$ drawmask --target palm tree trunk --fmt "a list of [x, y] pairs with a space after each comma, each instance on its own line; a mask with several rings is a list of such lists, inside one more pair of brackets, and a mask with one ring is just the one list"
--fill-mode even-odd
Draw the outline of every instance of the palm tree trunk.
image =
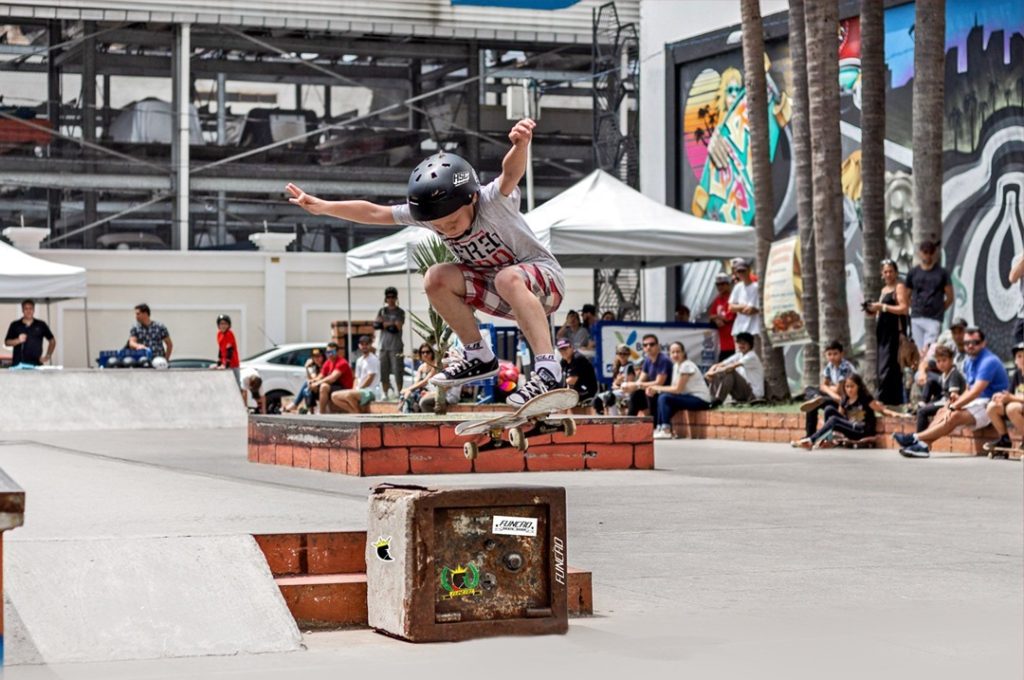
[[[767, 266], [769, 251], [775, 235], [774, 214], [774, 201], [769, 150], [768, 107], [763, 24], [758, 0], [742, 0], [742, 38], [750, 145], [750, 159], [755, 200], [755, 227], [757, 235], [757, 269], [763, 280]], [[762, 318], [762, 342], [765, 373], [765, 396], [771, 400], [788, 399], [789, 393], [782, 348], [772, 348], [767, 330], [769, 321]], [[764, 290], [762, 286], [761, 291], [763, 300]]]
[[789, 27], [789, 40], [793, 102], [793, 111], [791, 120], [796, 183], [798, 232], [801, 246], [803, 319], [810, 339], [803, 352], [802, 387], [818, 387], [821, 368], [821, 356], [818, 327], [818, 291], [815, 248], [813, 206], [812, 202], [813, 186], [808, 113], [809, 109], [808, 93], [804, 8], [804, 0], [790, 0]]
[[823, 344], [835, 339], [850, 347], [850, 338], [846, 286], [841, 177], [841, 142], [839, 121], [838, 48], [838, 0], [815, 0], [805, 6], [808, 88], [814, 192], [813, 200], [819, 305], [819, 339]]
[[940, 242], [942, 233], [941, 208], [944, 77], [945, 0], [917, 0], [915, 4], [913, 104], [913, 170], [914, 186], [913, 237], [916, 245], [925, 241]]
[[[886, 256], [885, 227], [885, 157], [884, 153], [885, 113], [884, 14], [883, 0], [861, 0], [860, 24], [861, 28], [862, 108], [861, 118], [862, 122], [862, 194], [861, 205], [863, 233], [863, 287], [865, 300], [878, 300], [881, 288], [880, 263]], [[865, 354], [861, 373], [873, 394], [877, 388], [877, 345], [875, 316], [867, 316], [865, 323]]]

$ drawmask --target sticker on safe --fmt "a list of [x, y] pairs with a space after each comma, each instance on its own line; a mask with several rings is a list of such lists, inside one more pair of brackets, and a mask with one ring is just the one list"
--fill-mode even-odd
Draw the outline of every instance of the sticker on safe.
[[533, 537], [537, 536], [538, 526], [538, 518], [522, 517], [493, 516], [492, 533], [501, 535], [529, 536]]

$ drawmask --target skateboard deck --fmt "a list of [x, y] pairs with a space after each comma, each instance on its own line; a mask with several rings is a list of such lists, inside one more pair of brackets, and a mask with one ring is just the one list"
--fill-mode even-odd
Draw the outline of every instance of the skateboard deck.
[[[569, 415], [556, 422], [549, 420], [554, 413], [572, 408], [579, 402], [578, 393], [574, 390], [565, 388], [551, 391], [534, 398], [524, 404], [514, 412], [498, 414], [489, 418], [460, 423], [455, 429], [456, 436], [471, 436], [487, 434], [490, 440], [482, 445], [472, 441], [464, 443], [464, 453], [468, 459], [475, 459], [479, 451], [510, 446], [522, 451], [527, 451], [529, 437], [561, 430], [570, 437], [575, 431], [575, 422]], [[504, 440], [503, 435], [508, 430], [508, 442]]]
[[1008, 448], [1002, 447], [995, 447], [987, 450], [987, 454], [990, 459], [998, 458], [1009, 459], [1014, 452], [1021, 453], [1021, 449], [1013, 447]]

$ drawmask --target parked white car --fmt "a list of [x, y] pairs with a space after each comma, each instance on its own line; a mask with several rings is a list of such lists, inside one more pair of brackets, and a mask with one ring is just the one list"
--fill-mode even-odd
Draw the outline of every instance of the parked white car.
[[[292, 343], [274, 347], [247, 358], [240, 362], [240, 368], [256, 368], [262, 379], [262, 393], [266, 396], [268, 413], [275, 414], [281, 412], [282, 405], [299, 393], [306, 378], [304, 367], [314, 348], [325, 349], [326, 343]], [[412, 371], [407, 362], [405, 373], [405, 384], [412, 384]], [[250, 407], [256, 406], [251, 397], [246, 395], [247, 402]]]

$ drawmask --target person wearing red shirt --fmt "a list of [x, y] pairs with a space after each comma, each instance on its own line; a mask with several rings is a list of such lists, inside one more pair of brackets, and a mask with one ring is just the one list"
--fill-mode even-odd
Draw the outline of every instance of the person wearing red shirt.
[[237, 342], [231, 328], [232, 323], [230, 317], [225, 314], [221, 314], [217, 318], [218, 334], [217, 332], [218, 355], [218, 362], [214, 368], [221, 369], [235, 369], [236, 377], [239, 366], [239, 356]]
[[735, 353], [735, 342], [732, 334], [733, 324], [737, 313], [729, 310], [729, 304], [732, 288], [732, 281], [729, 274], [723, 272], [717, 275], [715, 281], [717, 295], [714, 299], [708, 311], [709, 320], [717, 327], [719, 338], [719, 348], [718, 363]]
[[339, 354], [339, 344], [332, 342], [327, 345], [326, 353], [327, 358], [317, 378], [309, 382], [310, 391], [317, 390], [319, 394], [318, 400], [320, 413], [331, 413], [335, 410], [332, 405], [330, 395], [334, 392], [344, 389], [352, 389], [354, 382], [354, 374], [348, 361]]

